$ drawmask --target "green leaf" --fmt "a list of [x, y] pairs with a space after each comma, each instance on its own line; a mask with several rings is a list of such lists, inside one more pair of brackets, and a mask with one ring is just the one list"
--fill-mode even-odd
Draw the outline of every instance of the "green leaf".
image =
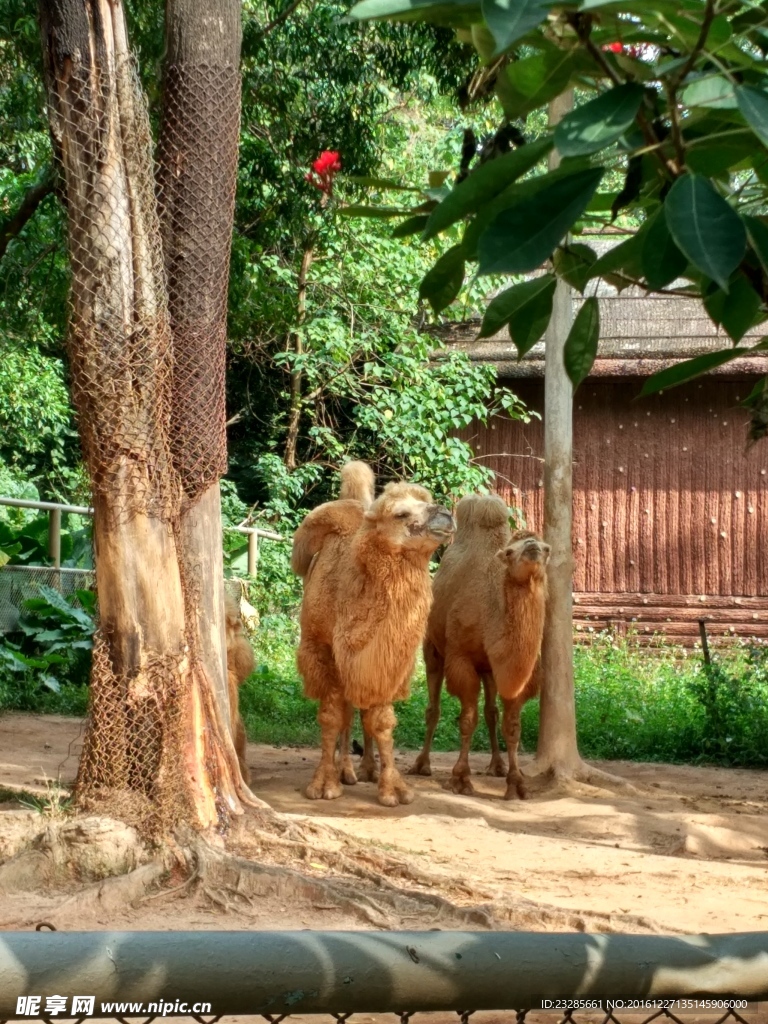
[[555, 0], [481, 0], [481, 9], [484, 19], [496, 42], [496, 54], [500, 54], [541, 24], [545, 20], [549, 8]]
[[61, 689], [60, 684], [56, 678], [47, 673], [41, 673], [40, 680], [48, 689], [58, 693]]
[[503, 273], [526, 273], [538, 268], [552, 253], [554, 249], [585, 210], [603, 175], [603, 168], [589, 168], [557, 177], [543, 176], [536, 192], [531, 196], [522, 196], [516, 203], [501, 211], [481, 235], [478, 241], [479, 270], [480, 274]]
[[374, 176], [347, 176], [346, 180], [355, 184], [382, 190], [405, 191], [418, 193], [422, 191], [420, 188], [402, 184], [392, 179], [388, 179]]
[[544, 51], [511, 63], [500, 73], [496, 86], [496, 92], [505, 114], [510, 120], [523, 117], [552, 100], [566, 89], [577, 67], [577, 62], [572, 51], [551, 47]]
[[598, 300], [595, 296], [585, 299], [574, 320], [565, 343], [564, 360], [566, 371], [575, 389], [588, 376], [597, 354], [600, 325]]
[[362, 0], [353, 6], [349, 13], [349, 17], [362, 21], [369, 20], [390, 19], [398, 21], [425, 21], [447, 26], [456, 25], [469, 25], [478, 19], [474, 15], [479, 12], [480, 5], [479, 0], [441, 0], [437, 3], [432, 0]]
[[704, 306], [716, 326], [721, 324], [736, 345], [757, 321], [761, 300], [743, 274], [738, 273], [731, 279], [728, 292], [718, 289], [704, 297]]
[[627, 83], [616, 87], [572, 111], [564, 117], [555, 130], [555, 145], [563, 157], [585, 155], [593, 153], [616, 141], [633, 123], [640, 107], [645, 89], [636, 83]]
[[768, 273], [768, 226], [761, 220], [752, 216], [742, 215], [742, 220], [746, 227], [750, 244], [753, 250], [757, 256], [764, 270]]
[[411, 217], [402, 222], [395, 227], [392, 232], [392, 237], [397, 238], [406, 237], [423, 231], [429, 221], [429, 216], [424, 214]]
[[[510, 325], [510, 333], [521, 356], [540, 339], [545, 330], [550, 318], [556, 279], [553, 275], [547, 274], [510, 287], [495, 297], [486, 310], [478, 338], [490, 338], [515, 319], [514, 330]], [[539, 331], [537, 324], [544, 322]], [[532, 334], [536, 334], [531, 341]]]
[[726, 290], [728, 279], [743, 257], [746, 249], [746, 231], [738, 216], [707, 179], [695, 174], [687, 174], [677, 180], [666, 197], [664, 208], [668, 226], [676, 244], [694, 266]]
[[435, 313], [439, 313], [455, 299], [461, 288], [464, 279], [465, 265], [462, 245], [456, 245], [445, 252], [428, 272], [422, 280], [419, 291], [420, 298], [428, 300]]
[[684, 89], [681, 95], [682, 102], [689, 107], [703, 107], [717, 109], [734, 109], [738, 106], [732, 83], [726, 77], [708, 75], [694, 81]]
[[504, 155], [490, 160], [481, 165], [456, 186], [431, 214], [423, 235], [423, 240], [428, 240], [491, 200], [538, 163], [552, 148], [552, 137], [545, 137]]
[[[740, 135], [720, 137], [715, 133], [706, 137], [707, 141], [698, 144], [698, 139], [694, 139], [687, 149], [686, 156], [686, 163], [689, 170], [710, 177], [721, 176], [735, 166], [754, 156], [756, 149], [753, 137], [747, 128]], [[765, 154], [761, 152], [761, 157], [765, 159]]]
[[645, 236], [640, 253], [641, 270], [649, 287], [655, 291], [666, 287], [683, 274], [688, 262], [687, 258], [677, 246], [670, 232], [663, 209], [659, 209], [654, 216]]
[[596, 252], [584, 243], [572, 243], [556, 250], [553, 259], [554, 268], [557, 275], [582, 294], [586, 285], [590, 279], [590, 271], [597, 259]]
[[11, 556], [4, 551], [0, 550], [0, 568], [6, 565], [10, 560]]
[[673, 366], [658, 372], [646, 380], [640, 393], [641, 397], [657, 393], [684, 383], [734, 359], [749, 355], [763, 348], [765, 339], [759, 345], [751, 348], [734, 348], [712, 352], [678, 363]]
[[761, 91], [747, 86], [737, 86], [736, 91], [736, 97], [739, 109], [752, 130], [764, 145], [768, 146], [768, 95]]

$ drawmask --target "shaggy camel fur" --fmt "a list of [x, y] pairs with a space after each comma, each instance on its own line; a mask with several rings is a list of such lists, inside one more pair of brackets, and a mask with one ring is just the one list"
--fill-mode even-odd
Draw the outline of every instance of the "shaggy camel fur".
[[246, 759], [246, 746], [247, 740], [244, 725], [239, 712], [239, 687], [254, 670], [254, 656], [250, 643], [244, 634], [238, 601], [228, 593], [225, 593], [225, 620], [228, 688], [231, 730], [242, 777], [246, 783], [250, 783], [250, 772]]
[[[393, 730], [397, 721], [391, 703], [407, 698], [416, 654], [427, 620], [432, 596], [428, 566], [431, 553], [453, 536], [453, 520], [449, 511], [433, 503], [428, 491], [413, 484], [389, 484], [367, 511], [361, 501], [347, 498], [322, 504], [306, 517], [294, 537], [292, 567], [305, 580], [300, 620], [301, 632], [297, 663], [307, 697], [320, 701], [318, 716], [322, 735], [320, 764], [305, 794], [311, 799], [335, 799], [342, 794], [336, 751], [339, 735], [349, 729], [354, 707], [361, 709], [364, 732], [377, 742], [381, 766], [378, 784], [378, 801], [387, 807], [411, 802], [413, 795], [394, 765]], [[360, 468], [344, 469], [345, 480]]]
[[501, 696], [503, 705], [502, 729], [508, 752], [507, 788], [504, 799], [525, 798], [523, 779], [517, 760], [522, 705], [538, 692], [539, 676], [536, 670], [541, 647], [547, 591], [546, 569], [550, 548], [534, 534], [526, 531], [509, 532], [507, 507], [499, 497], [471, 495], [458, 502], [456, 541], [444, 555], [433, 583], [433, 600], [424, 645], [430, 703], [426, 712], [427, 732], [424, 747], [410, 773], [430, 775], [429, 752], [440, 713], [440, 691], [444, 675], [449, 693], [460, 698], [461, 751], [448, 786], [456, 793], [472, 794], [468, 754], [478, 715], [477, 710], [481, 679], [485, 690], [485, 715], [492, 741], [493, 755], [489, 773], [504, 774], [496, 737], [496, 692]]

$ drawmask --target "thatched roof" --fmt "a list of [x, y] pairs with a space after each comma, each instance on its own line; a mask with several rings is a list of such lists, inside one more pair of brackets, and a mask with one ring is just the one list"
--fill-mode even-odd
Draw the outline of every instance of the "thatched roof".
[[[602, 282], [589, 285], [588, 293], [599, 297], [601, 326], [598, 356], [589, 377], [645, 377], [678, 361], [728, 347], [731, 343], [727, 335], [715, 328], [698, 299], [666, 294], [647, 295], [639, 289], [626, 289], [619, 295], [614, 288]], [[477, 340], [481, 320], [473, 319], [461, 322], [447, 322], [429, 329], [451, 346], [467, 352], [471, 360], [495, 364], [501, 378], [542, 377], [544, 372], [544, 345], [540, 342], [520, 360], [506, 329], [490, 338]], [[738, 359], [711, 372], [716, 375], [741, 378], [768, 375], [768, 356]], [[741, 344], [748, 346], [767, 333], [766, 324], [747, 333]], [[600, 253], [611, 247], [615, 241], [589, 239], [589, 244]], [[574, 314], [584, 300], [574, 292]], [[687, 284], [681, 281], [670, 287]]]

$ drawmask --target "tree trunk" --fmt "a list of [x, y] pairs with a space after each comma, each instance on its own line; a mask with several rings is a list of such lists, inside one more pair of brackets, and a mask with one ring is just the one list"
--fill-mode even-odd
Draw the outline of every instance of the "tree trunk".
[[[290, 390], [289, 419], [285, 451], [285, 464], [288, 469], [295, 469], [301, 414], [302, 382], [303, 376], [300, 367], [294, 367], [291, 373]], [[293, 335], [296, 355], [301, 355], [303, 351], [301, 334], [300, 330], [306, 315], [306, 302], [307, 280], [313, 257], [313, 242], [309, 241], [304, 248], [298, 277], [297, 300], [297, 330]], [[289, 350], [291, 340], [289, 336]]]
[[[548, 577], [549, 595], [542, 650], [543, 675], [537, 760], [540, 769], [570, 774], [580, 765], [576, 736], [573, 667], [572, 577], [573, 573], [572, 540], [572, 422], [573, 388], [565, 369], [564, 347], [573, 319], [571, 288], [560, 278], [556, 287], [551, 320], [545, 337], [545, 397], [544, 536], [551, 549]], [[550, 105], [549, 126], [553, 127], [573, 106], [573, 94], [569, 91]], [[561, 159], [554, 150], [549, 160], [550, 169], [556, 169]]]
[[[118, 0], [41, 0], [41, 22], [51, 128], [64, 172], [72, 272], [70, 346], [74, 398], [84, 452], [94, 491], [94, 539], [101, 625], [94, 644], [90, 720], [76, 786], [80, 802], [106, 796], [113, 811], [155, 833], [185, 819], [206, 827], [239, 810], [237, 760], [227, 729], [223, 730], [198, 679], [188, 620], [190, 585], [181, 565], [177, 543], [184, 494], [171, 443], [172, 369], [171, 331], [153, 177], [149, 122], [128, 49], [124, 15]], [[192, 721], [197, 723], [196, 744], [184, 742]]]
[[224, 619], [223, 559], [219, 479], [227, 464], [225, 395], [227, 296], [239, 144], [241, 12], [240, 0], [168, 0], [166, 11], [166, 62], [164, 70], [164, 107], [159, 149], [158, 179], [174, 353], [172, 401], [172, 447], [174, 463], [181, 477], [184, 498], [177, 536], [187, 595], [188, 630], [194, 660], [204, 669], [199, 684], [211, 687], [222, 729], [229, 720]]

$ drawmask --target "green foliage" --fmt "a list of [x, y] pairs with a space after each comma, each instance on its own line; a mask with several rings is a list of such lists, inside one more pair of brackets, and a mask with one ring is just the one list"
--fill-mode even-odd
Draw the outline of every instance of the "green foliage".
[[587, 376], [597, 353], [599, 334], [599, 307], [597, 297], [591, 296], [584, 301], [575, 318], [565, 342], [564, 360], [567, 373], [575, 389]]
[[18, 710], [45, 711], [72, 714], [83, 713], [87, 702], [86, 685], [89, 677], [93, 634], [95, 630], [95, 594], [88, 590], [78, 590], [73, 596], [64, 598], [56, 589], [40, 585], [38, 597], [24, 601], [24, 611], [19, 624], [21, 639], [13, 642], [7, 635], [0, 643], [0, 709], [13, 707]]
[[[1, 506], [7, 510], [7, 517], [0, 519], [0, 567], [6, 564], [51, 565], [51, 560], [48, 549], [49, 527], [48, 515], [30, 510], [19, 510]], [[61, 563], [62, 567], [87, 569], [93, 566], [90, 518], [63, 513], [61, 535]], [[13, 515], [21, 512], [25, 515]]]
[[[661, 5], [638, 0], [530, 0], [447, 4], [442, 0], [364, 0], [352, 7], [351, 17], [452, 25], [460, 39], [474, 45], [485, 87], [477, 92], [485, 98], [492, 86], [497, 100], [495, 136], [481, 147], [479, 158], [463, 157], [457, 183], [430, 214], [427, 238], [446, 232], [457, 262], [455, 226], [459, 217], [468, 223], [461, 243], [465, 263], [479, 262], [479, 274], [529, 274], [551, 260], [556, 274], [583, 292], [588, 280], [598, 275], [620, 288], [635, 284], [650, 291], [664, 289], [681, 276], [691, 282], [686, 291], [702, 299], [711, 318], [737, 344], [750, 328], [768, 318], [768, 62], [768, 12], [747, 0], [667, 0]], [[634, 238], [598, 261], [567, 238], [588, 228], [605, 228], [619, 218], [638, 232]], [[563, 160], [557, 170], [530, 163], [532, 179], [513, 184], [500, 196], [496, 182], [504, 167], [524, 158], [529, 146], [554, 144]], [[768, 434], [768, 390], [764, 387], [750, 400], [752, 441]], [[552, 131], [546, 125], [546, 106], [572, 89], [577, 103]], [[585, 349], [579, 380], [591, 366]]]

